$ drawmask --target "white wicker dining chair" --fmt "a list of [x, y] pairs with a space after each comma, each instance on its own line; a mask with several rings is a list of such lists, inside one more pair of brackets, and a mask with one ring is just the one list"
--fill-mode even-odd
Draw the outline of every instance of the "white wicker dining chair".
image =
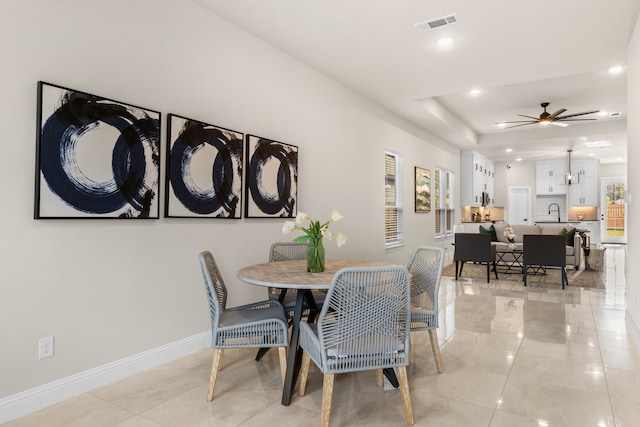
[[437, 372], [442, 373], [444, 369], [437, 336], [438, 320], [438, 295], [444, 260], [444, 252], [442, 248], [422, 246], [413, 251], [407, 267], [410, 275], [411, 315], [411, 331], [428, 331], [436, 366]]
[[407, 379], [406, 368], [409, 362], [409, 282], [407, 269], [403, 266], [387, 266], [383, 267], [360, 267], [346, 268], [338, 271], [334, 277], [316, 324], [300, 323], [300, 345], [304, 351], [300, 377], [299, 396], [305, 393], [310, 360], [314, 361], [324, 375], [321, 425], [325, 427], [329, 425], [334, 378], [335, 374], [358, 371], [397, 368], [407, 424], [413, 425], [414, 421]]
[[226, 308], [227, 296], [227, 290], [213, 255], [208, 251], [204, 251], [199, 254], [199, 259], [204, 279], [205, 290], [208, 300], [211, 321], [212, 335], [212, 346], [214, 353], [210, 377], [207, 400], [212, 402], [217, 373], [221, 366], [223, 350], [231, 348], [249, 348], [278, 347], [282, 381], [284, 382], [286, 367], [286, 348], [288, 344], [288, 328], [286, 316], [282, 305], [277, 301], [269, 300], [230, 308]]

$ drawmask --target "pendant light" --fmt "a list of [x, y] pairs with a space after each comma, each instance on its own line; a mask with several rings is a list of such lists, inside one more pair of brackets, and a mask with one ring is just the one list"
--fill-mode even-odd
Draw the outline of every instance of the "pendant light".
[[568, 151], [567, 149], [568, 155], [568, 171], [565, 178], [567, 185], [571, 185], [572, 184], [574, 179], [571, 169], [571, 154], [572, 150], [570, 148]]

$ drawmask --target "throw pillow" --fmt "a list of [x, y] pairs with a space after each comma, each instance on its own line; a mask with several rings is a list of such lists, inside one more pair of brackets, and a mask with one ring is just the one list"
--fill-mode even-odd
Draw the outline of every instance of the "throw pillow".
[[572, 229], [568, 230], [565, 228], [563, 228], [560, 233], [562, 235], [566, 236], [567, 243], [567, 247], [568, 246], [574, 247], [574, 240], [576, 229], [574, 228], [570, 228]]
[[498, 242], [497, 234], [494, 226], [492, 224], [488, 229], [480, 225], [479, 228], [480, 233], [490, 233], [491, 235], [491, 241], [494, 242]]

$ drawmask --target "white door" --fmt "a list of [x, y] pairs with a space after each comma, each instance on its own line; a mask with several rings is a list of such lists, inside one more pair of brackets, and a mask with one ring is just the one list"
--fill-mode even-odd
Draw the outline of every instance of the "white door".
[[507, 222], [512, 225], [525, 224], [532, 224], [531, 219], [530, 196], [531, 191], [530, 187], [508, 187], [508, 209], [506, 221]]
[[625, 195], [627, 182], [626, 177], [601, 178], [601, 187], [600, 218], [601, 222], [600, 227], [601, 239], [602, 243], [626, 243], [626, 206]]

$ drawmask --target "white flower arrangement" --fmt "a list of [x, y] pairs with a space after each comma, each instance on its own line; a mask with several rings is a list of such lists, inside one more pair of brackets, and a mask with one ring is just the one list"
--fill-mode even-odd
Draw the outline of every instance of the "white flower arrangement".
[[503, 233], [505, 237], [509, 242], [510, 243], [514, 243], [517, 236], [514, 232], [513, 228], [511, 226], [507, 226], [504, 231]]
[[[298, 243], [302, 243], [312, 241], [317, 241], [322, 238], [331, 239], [333, 235], [328, 229], [329, 225], [342, 219], [344, 217], [334, 208], [331, 213], [331, 219], [328, 221], [322, 224], [317, 220], [312, 219], [302, 212], [298, 212], [294, 221], [285, 221], [282, 228], [282, 232], [287, 234], [295, 230], [300, 230], [304, 232], [304, 235], [296, 237], [293, 241]], [[345, 244], [347, 240], [347, 236], [342, 233], [337, 233], [335, 234], [337, 246], [340, 247]], [[308, 222], [308, 227], [303, 225]]]

